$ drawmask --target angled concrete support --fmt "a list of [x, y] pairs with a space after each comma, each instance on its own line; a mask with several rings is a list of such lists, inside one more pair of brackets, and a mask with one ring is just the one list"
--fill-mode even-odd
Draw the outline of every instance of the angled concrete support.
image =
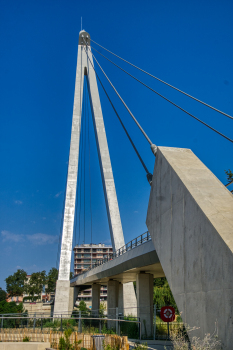
[[142, 336], [149, 337], [152, 335], [153, 323], [153, 276], [152, 274], [144, 273], [139, 273], [137, 276], [136, 284], [137, 294], [137, 304], [138, 316], [140, 319], [142, 328], [141, 332]]
[[233, 338], [233, 246], [233, 196], [229, 191], [199, 159], [188, 149], [158, 147], [149, 202], [146, 222], [161, 264], [166, 276], [176, 302], [183, 319], [190, 327], [200, 327], [189, 336], [196, 336], [203, 338], [206, 333], [213, 334], [217, 323], [217, 331], [224, 349], [232, 350]]
[[54, 310], [54, 313], [66, 313], [70, 312], [69, 307], [69, 288], [71, 257], [72, 250], [73, 232], [75, 209], [77, 179], [80, 135], [81, 125], [82, 101], [83, 90], [84, 68], [87, 64], [86, 55], [81, 45], [79, 45], [78, 52], [78, 57], [76, 75], [76, 79], [73, 112], [72, 127], [69, 160], [68, 170], [66, 191], [65, 206], [63, 222], [63, 226], [60, 257], [58, 283], [57, 281]]
[[99, 314], [100, 304], [100, 287], [102, 287], [98, 284], [93, 284], [92, 287], [92, 313], [95, 313], [97, 315]]

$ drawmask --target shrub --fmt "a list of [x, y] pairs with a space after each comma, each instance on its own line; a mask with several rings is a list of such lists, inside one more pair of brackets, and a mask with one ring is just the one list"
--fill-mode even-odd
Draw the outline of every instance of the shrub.
[[30, 337], [26, 336], [23, 338], [23, 342], [29, 342], [30, 341]]
[[141, 344], [136, 342], [134, 348], [132, 349], [137, 350], [147, 350], [148, 348], [148, 347], [147, 343], [143, 343]]
[[193, 331], [199, 329], [196, 327], [191, 328], [188, 326], [186, 326], [186, 330], [179, 328], [181, 329], [172, 330], [171, 333], [170, 338], [172, 342], [174, 350], [216, 350], [221, 349], [221, 343], [218, 339], [216, 329], [215, 331], [212, 335], [210, 334], [205, 334], [204, 338], [203, 340], [195, 336], [191, 338], [191, 343], [190, 343], [187, 335], [187, 331], [189, 334]]

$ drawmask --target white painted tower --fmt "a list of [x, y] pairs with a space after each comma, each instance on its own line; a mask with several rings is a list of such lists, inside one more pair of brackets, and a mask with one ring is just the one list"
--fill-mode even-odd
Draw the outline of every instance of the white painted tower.
[[[92, 110], [92, 114], [98, 152], [101, 173], [104, 192], [113, 250], [117, 250], [125, 244], [117, 198], [108, 146], [96, 78], [90, 45], [90, 35], [83, 30], [79, 35], [78, 55], [76, 77], [71, 138], [68, 171], [66, 193], [60, 257], [59, 273], [56, 290], [55, 300], [54, 313], [58, 314], [65, 313], [71, 313], [73, 309], [74, 289], [70, 287], [70, 273], [75, 210], [78, 167], [80, 137], [82, 108], [82, 99], [83, 93], [84, 75], [87, 76], [89, 94]], [[124, 285], [124, 293], [126, 298], [129, 293], [132, 294], [130, 306], [137, 303], [132, 283]]]

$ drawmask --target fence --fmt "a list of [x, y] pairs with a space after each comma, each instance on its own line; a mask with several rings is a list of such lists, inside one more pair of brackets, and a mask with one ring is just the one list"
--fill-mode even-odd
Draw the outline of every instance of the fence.
[[35, 315], [29, 314], [15, 314], [17, 315], [10, 314], [0, 315], [0, 325], [1, 331], [12, 329], [25, 329], [30, 330], [34, 333], [40, 331], [46, 334], [51, 331], [62, 332], [67, 329], [70, 329], [75, 332], [89, 334], [115, 334], [123, 336], [129, 335], [133, 338], [141, 338], [141, 322], [136, 318], [131, 317], [117, 318], [108, 318], [105, 316], [101, 317], [92, 315], [84, 315], [80, 313], [79, 318], [74, 315], [70, 316], [66, 315], [53, 315], [53, 317], [48, 314]]
[[[32, 330], [32, 329], [23, 328], [21, 329], [1, 329], [0, 336], [0, 342], [22, 342], [25, 337], [28, 337], [30, 342], [49, 342], [51, 347], [54, 349], [58, 349], [58, 346], [60, 337], [64, 337], [64, 332], [54, 331], [45, 329], [42, 331], [39, 329]], [[80, 341], [79, 348], [83, 347], [84, 348], [92, 350], [95, 349], [95, 345], [94, 341], [95, 337], [91, 334], [85, 334], [74, 331], [70, 337], [70, 341], [72, 345]], [[121, 337], [117, 335], [104, 335], [104, 341], [106, 346], [109, 345], [112, 347], [119, 348], [119, 350], [129, 350], [129, 345], [127, 337]]]

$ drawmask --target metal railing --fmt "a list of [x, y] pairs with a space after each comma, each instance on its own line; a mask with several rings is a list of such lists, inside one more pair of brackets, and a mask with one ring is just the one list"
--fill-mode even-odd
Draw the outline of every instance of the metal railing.
[[149, 241], [151, 241], [151, 237], [149, 231], [146, 231], [146, 232], [139, 236], [135, 238], [116, 251], [111, 254], [107, 257], [98, 261], [94, 264], [90, 265], [90, 267], [84, 270], [79, 274], [74, 276], [75, 277], [82, 274], [107, 262], [117, 258], [118, 257], [135, 248]]
[[[134, 324], [134, 332], [137, 338], [141, 339], [141, 328], [142, 330], [140, 319], [131, 317], [129, 320], [116, 315], [108, 316], [107, 317], [103, 315], [83, 313], [83, 316], [80, 311], [78, 316], [74, 314], [70, 315], [64, 313], [59, 315], [54, 314], [53, 316], [45, 313], [41, 314], [38, 313], [33, 315], [28, 313], [20, 314], [0, 314], [0, 339], [2, 342], [1, 336], [9, 330], [12, 334], [12, 328], [16, 333], [18, 328], [19, 329], [25, 328], [34, 332], [39, 329], [43, 333], [47, 333], [51, 331], [56, 332], [60, 331], [61, 332], [69, 328], [80, 333], [103, 334], [109, 334], [109, 331], [119, 335], [127, 335], [128, 332]], [[3, 340], [8, 341], [13, 338], [8, 339]]]

